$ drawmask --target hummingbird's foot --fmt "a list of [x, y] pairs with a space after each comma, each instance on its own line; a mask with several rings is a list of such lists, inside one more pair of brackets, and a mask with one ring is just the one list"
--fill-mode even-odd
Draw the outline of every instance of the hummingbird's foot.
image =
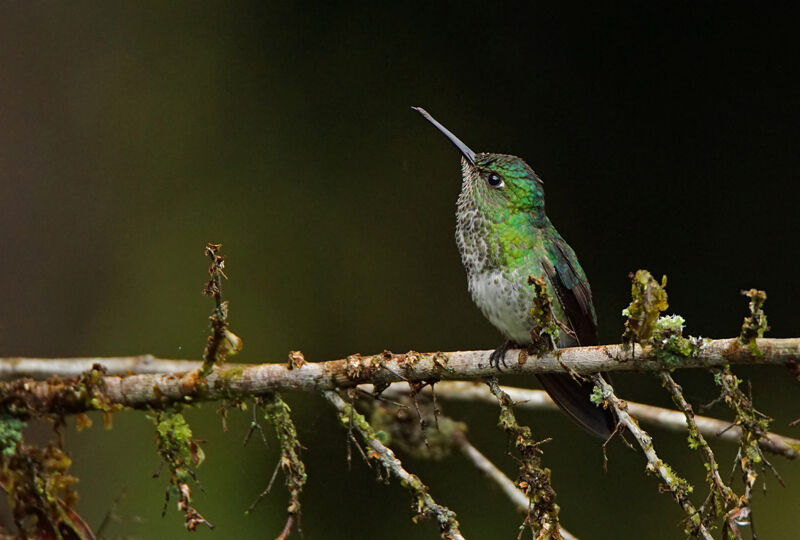
[[490, 367], [495, 367], [499, 371], [503, 371], [499, 364], [502, 362], [503, 367], [508, 367], [508, 366], [505, 360], [505, 355], [508, 350], [516, 345], [515, 343], [509, 340], [506, 340], [491, 353], [490, 358]]

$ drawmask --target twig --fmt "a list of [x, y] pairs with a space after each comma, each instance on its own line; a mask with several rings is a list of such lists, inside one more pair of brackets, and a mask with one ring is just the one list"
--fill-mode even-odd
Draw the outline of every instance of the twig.
[[438, 522], [443, 538], [450, 540], [463, 540], [456, 517], [455, 513], [446, 507], [438, 504], [428, 492], [428, 488], [417, 476], [410, 473], [404, 469], [402, 463], [395, 455], [393, 451], [382, 443], [363, 415], [354, 410], [352, 405], [346, 402], [335, 391], [324, 391], [323, 396], [338, 410], [340, 421], [344, 427], [348, 428], [352, 416], [354, 430], [358, 432], [365, 444], [369, 446], [374, 454], [370, 456], [379, 461], [382, 466], [401, 481], [413, 494], [415, 501], [414, 508], [418, 515], [434, 517]]
[[[756, 464], [760, 463], [770, 469], [783, 486], [783, 481], [774, 468], [764, 455], [758, 442], [765, 438], [771, 419], [754, 408], [750, 391], [747, 396], [738, 386], [742, 381], [731, 372], [729, 366], [716, 370], [715, 381], [721, 388], [720, 398], [736, 413], [736, 424], [742, 428], [742, 436], [734, 467], [734, 471], [737, 467], [741, 470], [743, 483], [745, 487], [743, 496], [739, 498], [735, 507], [728, 512], [729, 521], [737, 525], [749, 525], [753, 524], [751, 505], [752, 496], [757, 477]], [[753, 538], [755, 538], [755, 529], [753, 525]], [[764, 326], [767, 318], [763, 318]]]
[[253, 512], [260, 501], [270, 493], [276, 479], [279, 471], [281, 467], [281, 461], [279, 460], [276, 464], [270, 479], [266, 487], [259, 494], [246, 510], [244, 514], [249, 514]]
[[[686, 432], [688, 428], [684, 414], [678, 411], [635, 402], [627, 402], [629, 413], [640, 422], [677, 432]], [[496, 400], [486, 386], [475, 382], [459, 381], [444, 381], [436, 384], [437, 397], [449, 400], [475, 402], [482, 402], [494, 405]], [[741, 427], [730, 422], [705, 416], [694, 415], [694, 419], [699, 431], [706, 437], [737, 444], [741, 437]], [[518, 409], [539, 410], [559, 410], [545, 391], [505, 386], [501, 386], [502, 390], [508, 394]], [[800, 458], [800, 440], [769, 432], [758, 443], [763, 450], [792, 459]], [[393, 384], [382, 393], [385, 398], [397, 399], [408, 394], [407, 386], [400, 384]]]
[[520, 530], [520, 539], [525, 526], [530, 527], [536, 538], [547, 539], [560, 539], [559, 508], [555, 501], [556, 493], [551, 484], [549, 469], [542, 467], [539, 455], [541, 451], [539, 445], [545, 441], [536, 442], [529, 427], [519, 425], [515, 417], [512, 400], [499, 386], [495, 377], [485, 379], [491, 393], [497, 398], [501, 408], [499, 424], [509, 436], [520, 455], [517, 486], [523, 489], [528, 499], [528, 508], [527, 515]]
[[283, 529], [279, 535], [277, 536], [275, 540], [285, 540], [289, 535], [291, 531], [294, 524], [295, 519], [293, 515], [289, 515]]
[[[93, 364], [101, 364], [106, 367], [108, 376], [121, 376], [139, 374], [181, 374], [199, 369], [202, 365], [202, 361], [178, 359], [161, 359], [149, 354], [145, 355], [113, 357], [48, 358], [0, 358], [0, 380], [8, 381], [20, 378], [28, 378], [42, 380], [55, 376], [66, 377], [73, 377], [92, 368]], [[234, 367], [238, 364], [226, 364], [226, 367]]]
[[[136, 408], [161, 407], [173, 403], [192, 401], [205, 401], [262, 395], [277, 391], [316, 391], [350, 387], [365, 383], [381, 384], [398, 381], [394, 371], [410, 381], [421, 381], [435, 379], [474, 379], [494, 375], [495, 370], [489, 366], [490, 351], [458, 351], [449, 353], [382, 354], [317, 363], [308, 362], [299, 368], [289, 369], [285, 363], [215, 368], [205, 379], [193, 373], [148, 374], [104, 377], [103, 393], [111, 403]], [[636, 346], [636, 361], [630, 361], [630, 351], [626, 353], [620, 345], [598, 346], [560, 349], [560, 358], [550, 354], [544, 355], [535, 362], [511, 363], [505, 372], [514, 374], [563, 373], [561, 361], [581, 375], [602, 371], [658, 371], [664, 368], [663, 363], [651, 356], [652, 348]], [[727, 364], [767, 364], [782, 365], [800, 357], [800, 338], [756, 340], [760, 357], [753, 354], [750, 348], [735, 338], [707, 342], [698, 349], [697, 354], [670, 364], [670, 368], [691, 368], [721, 366]], [[45, 414], [55, 411], [68, 414], [94, 410], [93, 404], [73, 393], [68, 381], [43, 381], [18, 380], [0, 385], [0, 404], [8, 407], [13, 404], [30, 414]], [[75, 372], [75, 368], [64, 365], [73, 362], [82, 367], [92, 363], [113, 364], [114, 359], [94, 358], [90, 362], [78, 360], [51, 361], [49, 373]], [[18, 359], [0, 359], [0, 371], [17, 374], [21, 368], [28, 370], [32, 367], [28, 361]], [[510, 351], [505, 358], [512, 359], [515, 351]], [[41, 375], [43, 365], [38, 361], [38, 368]], [[517, 350], [517, 354], [526, 355], [525, 351]], [[130, 357], [124, 362], [130, 367]], [[391, 371], [380, 366], [385, 364]]]
[[[289, 503], [287, 509], [287, 521], [282, 533], [276, 538], [286, 538], [289, 534], [293, 525], [299, 518], [301, 514], [301, 506], [300, 497], [307, 479], [304, 463], [300, 457], [300, 451], [302, 447], [298, 439], [296, 429], [290, 415], [290, 407], [276, 394], [271, 394], [264, 397], [262, 401], [264, 408], [264, 418], [273, 424], [281, 451], [280, 466], [284, 474], [286, 488], [289, 493]], [[262, 494], [268, 493], [273, 480]]]
[[[527, 513], [529, 505], [529, 501], [527, 495], [521, 490], [498, 468], [482, 453], [469, 442], [463, 432], [456, 432], [453, 437], [454, 442], [464, 456], [468, 458], [478, 470], [485, 474], [486, 477], [495, 482], [502, 492], [516, 507], [518, 511]], [[566, 530], [562, 526], [560, 530], [561, 536], [566, 540], [578, 540], [577, 537]]]
[[454, 436], [454, 441], [461, 452], [483, 473], [490, 479], [497, 484], [503, 493], [515, 506], [520, 512], [527, 512], [529, 504], [528, 496], [515, 485], [513, 481], [509, 478], [476, 448], [469, 442], [464, 434], [460, 432]]
[[126, 495], [127, 490], [124, 486], [113, 499], [100, 524], [95, 531], [95, 536], [98, 538], [105, 538], [105, 528], [111, 523], [115, 521], [119, 521], [118, 508], [120, 502]]
[[664, 490], [671, 494], [688, 515], [687, 530], [693, 534], [699, 534], [706, 540], [714, 540], [701, 521], [699, 513], [688, 497], [690, 487], [685, 480], [677, 476], [667, 464], [657, 456], [650, 435], [640, 428], [637, 421], [628, 413], [627, 404], [614, 394], [613, 387], [609, 384], [599, 375], [594, 375], [592, 379], [596, 386], [600, 388], [605, 403], [614, 409], [620, 423], [624, 425], [639, 444], [648, 462], [647, 470], [658, 474], [664, 482]]
[[[745, 489], [733, 508], [727, 512], [728, 522], [737, 539], [741, 537], [737, 527], [741, 525], [751, 525], [753, 540], [757, 537], [751, 509], [752, 496], [757, 477], [756, 464], [760, 463], [770, 469], [783, 486], [782, 480], [775, 469], [763, 454], [758, 442], [764, 439], [772, 419], [755, 409], [752, 399], [752, 388], [749, 383], [747, 395], [738, 387], [742, 381], [732, 373], [729, 364], [713, 370], [715, 382], [721, 387], [720, 398], [736, 415], [735, 423], [742, 427], [742, 435], [734, 467], [740, 468]], [[757, 357], [761, 355], [757, 342], [769, 328], [763, 306], [767, 298], [766, 292], [755, 289], [740, 292], [750, 298], [749, 306], [749, 316], [744, 318], [739, 339], [741, 343], [748, 346], [752, 354]]]
[[700, 509], [709, 513], [710, 518], [716, 518], [720, 512], [726, 515], [726, 525], [735, 538], [741, 538], [737, 522], [733, 515], [728, 513], [729, 509], [737, 508], [738, 498], [735, 493], [722, 479], [719, 473], [719, 468], [714, 454], [697, 425], [691, 405], [686, 401], [681, 388], [674, 380], [668, 372], [664, 371], [658, 374], [662, 384], [670, 393], [674, 402], [683, 412], [690, 432], [689, 439], [691, 447], [698, 448], [701, 452], [706, 465], [710, 486], [709, 500], [710, 504], [707, 509], [705, 503]]
[[221, 285], [224, 275], [225, 259], [218, 253], [223, 245], [210, 243], [205, 247], [205, 253], [209, 256], [211, 263], [208, 272], [210, 278], [203, 290], [203, 294], [214, 297], [215, 303], [215, 309], [209, 318], [211, 325], [212, 333], [203, 354], [203, 363], [200, 371], [201, 377], [209, 374], [214, 366], [221, 364], [224, 360], [226, 353], [226, 342], [228, 307], [228, 303], [221, 300]]
[[258, 431], [261, 437], [263, 443], [266, 448], [270, 448], [263, 428], [257, 420], [257, 414], [258, 406], [260, 402], [260, 398], [255, 398], [253, 401], [252, 416], [251, 423], [243, 441], [243, 446], [247, 446], [254, 431]]

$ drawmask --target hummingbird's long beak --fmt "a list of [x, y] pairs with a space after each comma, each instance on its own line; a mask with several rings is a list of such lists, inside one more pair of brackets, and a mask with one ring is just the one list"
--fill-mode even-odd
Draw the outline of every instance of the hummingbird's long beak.
[[459, 139], [451, 132], [431, 116], [427, 111], [420, 107], [411, 107], [415, 110], [430, 122], [454, 144], [471, 165], [475, 166], [475, 153], [470, 149]]

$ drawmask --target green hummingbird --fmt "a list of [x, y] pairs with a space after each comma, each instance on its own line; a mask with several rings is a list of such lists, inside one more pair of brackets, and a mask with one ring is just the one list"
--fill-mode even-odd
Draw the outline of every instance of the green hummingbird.
[[[469, 290], [475, 303], [507, 340], [491, 354], [490, 364], [500, 369], [500, 362], [505, 366], [505, 352], [512, 347], [524, 348], [534, 343], [531, 333], [535, 325], [530, 313], [536, 291], [527, 283], [530, 275], [542, 278], [553, 300], [553, 312], [562, 329], [558, 341], [559, 347], [598, 345], [596, 316], [588, 280], [573, 250], [560, 235], [546, 215], [543, 182], [523, 159], [510, 155], [474, 152], [422, 108], [414, 107], [456, 146], [462, 155], [462, 186], [457, 205], [456, 239], [468, 279]], [[616, 420], [612, 412], [594, 405], [589, 399], [594, 386], [589, 382], [577, 382], [568, 374], [538, 374], [539, 381], [557, 405], [586, 430], [599, 437], [608, 438], [616, 427]]]

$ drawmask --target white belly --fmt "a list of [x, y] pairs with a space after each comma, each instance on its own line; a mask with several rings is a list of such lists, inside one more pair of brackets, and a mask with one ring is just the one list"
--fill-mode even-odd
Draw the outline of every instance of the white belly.
[[530, 332], [533, 327], [529, 312], [532, 305], [533, 296], [531, 288], [527, 286], [527, 276], [520, 276], [518, 272], [514, 272], [507, 278], [502, 272], [496, 271], [480, 273], [469, 277], [469, 288], [474, 301], [489, 320], [506, 338], [520, 344], [526, 344], [531, 342]]

